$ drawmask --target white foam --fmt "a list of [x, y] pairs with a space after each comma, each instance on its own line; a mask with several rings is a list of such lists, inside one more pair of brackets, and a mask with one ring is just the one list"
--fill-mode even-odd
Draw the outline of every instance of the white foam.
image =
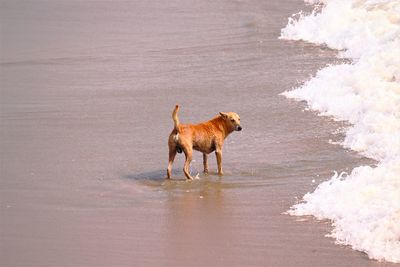
[[350, 245], [355, 249], [366, 252], [370, 258], [400, 263], [400, 0], [326, 0], [322, 1], [308, 0], [311, 4], [323, 3], [322, 9], [308, 15], [300, 14], [297, 19], [291, 18], [281, 34], [281, 39], [303, 40], [341, 50], [338, 56], [351, 58], [353, 63], [329, 66], [317, 72], [316, 76], [297, 89], [282, 93], [287, 97], [306, 101], [311, 108], [318, 111], [323, 115], [333, 116], [336, 120], [347, 120], [354, 125], [347, 130], [345, 140], [341, 143], [344, 147], [352, 149], [379, 162], [376, 167], [364, 166], [356, 168], [348, 175], [334, 175], [330, 180], [319, 185], [315, 192], [304, 195], [303, 202], [292, 207], [289, 213], [293, 215], [313, 215], [320, 219], [332, 219], [334, 228], [331, 236], [337, 239], [338, 243]]

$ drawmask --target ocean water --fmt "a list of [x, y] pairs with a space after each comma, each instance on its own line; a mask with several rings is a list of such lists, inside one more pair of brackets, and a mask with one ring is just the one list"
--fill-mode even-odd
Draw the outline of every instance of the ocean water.
[[345, 139], [336, 143], [377, 161], [375, 165], [355, 167], [350, 173], [338, 173], [318, 186], [314, 192], [306, 194], [301, 202], [293, 206], [288, 212], [295, 216], [312, 215], [319, 219], [330, 219], [335, 229], [328, 235], [337, 239], [337, 243], [349, 245], [354, 249], [367, 253], [370, 258], [400, 263], [400, 1], [396, 0], [369, 1], [365, 0], [324, 0], [306, 2], [315, 5], [313, 13], [307, 14], [301, 12], [292, 16], [286, 27], [282, 29], [280, 38], [288, 40], [302, 40], [339, 50], [338, 57], [350, 59], [350, 62], [327, 66], [317, 72], [315, 76], [299, 87], [282, 93], [287, 97], [307, 102], [308, 106], [323, 116], [333, 116], [335, 120], [351, 122], [351, 127], [338, 130], [345, 133]]
[[[340, 173], [375, 161], [334, 144], [344, 135], [331, 132], [347, 124], [303, 111], [304, 104], [289, 100], [279, 94], [286, 89], [295, 87], [328, 63], [337, 61], [335, 50], [304, 42], [294, 42], [278, 39], [289, 15], [306, 7], [302, 0], [214, 1], [181, 0], [127, 1], [44, 0], [28, 1], [2, 0], [0, 7], [0, 266], [172, 266], [290, 266], [303, 267], [316, 266], [333, 267], [342, 266], [391, 267], [395, 264], [370, 260], [366, 254], [335, 244], [334, 239], [323, 237], [332, 227], [311, 218], [290, 217], [284, 214], [300, 196], [314, 189], [335, 170]], [[209, 155], [210, 175], [202, 174], [202, 153], [193, 153], [192, 174], [201, 178], [187, 182], [182, 172], [184, 156], [179, 153], [173, 166], [173, 179], [165, 180], [168, 158], [167, 138], [173, 126], [171, 113], [176, 102], [182, 106], [179, 115], [182, 123], [195, 123], [210, 119], [221, 111], [235, 111], [241, 116], [243, 131], [232, 133], [226, 140], [223, 157], [224, 177], [217, 176], [215, 155]]]

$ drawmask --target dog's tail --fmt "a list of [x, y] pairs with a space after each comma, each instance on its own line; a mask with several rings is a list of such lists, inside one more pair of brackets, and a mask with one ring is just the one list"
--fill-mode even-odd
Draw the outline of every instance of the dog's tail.
[[172, 117], [174, 122], [174, 126], [175, 130], [177, 130], [179, 133], [179, 126], [180, 124], [178, 116], [179, 106], [180, 105], [176, 105], [174, 111], [173, 109]]

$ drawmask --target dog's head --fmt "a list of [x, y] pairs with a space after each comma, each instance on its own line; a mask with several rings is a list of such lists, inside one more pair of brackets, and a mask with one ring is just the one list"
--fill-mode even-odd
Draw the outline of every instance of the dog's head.
[[235, 130], [237, 131], [241, 131], [242, 129], [241, 125], [240, 124], [240, 118], [238, 114], [234, 112], [230, 112], [224, 113], [226, 112], [219, 112], [220, 116]]

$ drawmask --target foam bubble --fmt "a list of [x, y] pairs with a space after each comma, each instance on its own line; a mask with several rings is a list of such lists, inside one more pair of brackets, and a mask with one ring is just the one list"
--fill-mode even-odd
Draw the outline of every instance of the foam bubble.
[[300, 87], [283, 93], [286, 97], [307, 101], [310, 108], [317, 110], [323, 115], [332, 116], [338, 120], [346, 120], [353, 124], [348, 129], [342, 145], [380, 162], [375, 167], [363, 166], [356, 168], [348, 175], [334, 175], [330, 180], [320, 184], [314, 192], [304, 195], [302, 203], [293, 206], [289, 213], [293, 215], [313, 215], [320, 219], [329, 219], [333, 221], [334, 229], [331, 234], [341, 244], [351, 245], [354, 249], [366, 252], [370, 258], [400, 263], [400, 1], [394, 0], [326, 0], [322, 1], [308, 0], [312, 4], [323, 3], [322, 9], [313, 11], [310, 15], [301, 15], [296, 19], [290, 17], [288, 25], [281, 32], [281, 39], [303, 40], [318, 44], [326, 44], [331, 48], [342, 50], [338, 56], [351, 58], [353, 63], [329, 66], [317, 72], [316, 76]]

